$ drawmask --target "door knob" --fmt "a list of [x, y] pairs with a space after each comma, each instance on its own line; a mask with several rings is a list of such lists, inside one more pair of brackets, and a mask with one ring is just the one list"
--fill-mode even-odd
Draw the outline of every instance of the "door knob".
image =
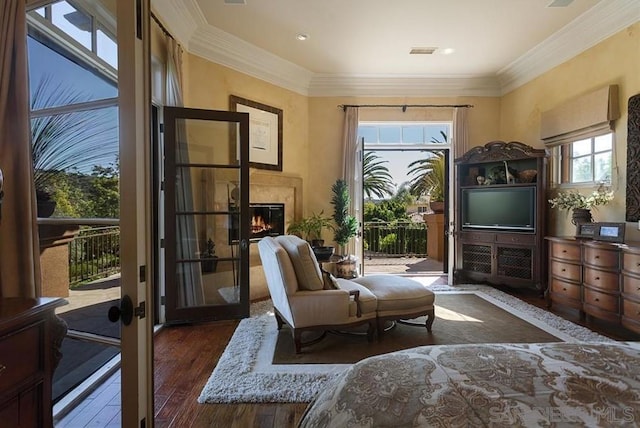
[[124, 325], [128, 325], [131, 323], [133, 316], [133, 304], [131, 299], [127, 294], [121, 298], [120, 306], [113, 306], [109, 309], [108, 313], [108, 317], [111, 322], [117, 322], [119, 319]]

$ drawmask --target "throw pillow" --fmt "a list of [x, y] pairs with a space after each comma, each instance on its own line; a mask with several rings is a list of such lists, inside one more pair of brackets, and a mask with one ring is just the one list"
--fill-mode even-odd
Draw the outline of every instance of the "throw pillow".
[[289, 255], [295, 271], [299, 289], [312, 291], [323, 290], [324, 284], [320, 268], [316, 258], [309, 244], [304, 240], [293, 235], [282, 235], [275, 238], [277, 242], [282, 246]]

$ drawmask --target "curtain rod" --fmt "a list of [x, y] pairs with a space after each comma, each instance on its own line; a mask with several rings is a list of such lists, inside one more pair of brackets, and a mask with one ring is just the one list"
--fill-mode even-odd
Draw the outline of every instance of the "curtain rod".
[[150, 14], [151, 17], [156, 23], [160, 28], [163, 33], [170, 38], [175, 40], [175, 38], [173, 36], [166, 28], [161, 22], [157, 16], [152, 12]]
[[454, 108], [458, 107], [463, 108], [472, 108], [475, 106], [468, 104], [453, 105], [437, 104], [374, 104], [352, 105], [344, 104], [346, 105], [337, 105], [345, 111], [347, 107], [364, 108], [401, 108], [404, 113], [408, 107], [427, 108]]

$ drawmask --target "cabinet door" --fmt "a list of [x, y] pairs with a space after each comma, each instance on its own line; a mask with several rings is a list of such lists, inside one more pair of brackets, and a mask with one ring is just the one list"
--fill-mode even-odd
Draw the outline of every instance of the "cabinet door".
[[526, 280], [534, 280], [534, 273], [533, 264], [535, 252], [534, 247], [516, 247], [496, 246], [496, 263], [497, 275], [501, 277], [516, 278]]
[[492, 245], [485, 245], [469, 244], [463, 243], [462, 248], [463, 258], [462, 256], [463, 270], [464, 270], [470, 273], [475, 273], [492, 274]]

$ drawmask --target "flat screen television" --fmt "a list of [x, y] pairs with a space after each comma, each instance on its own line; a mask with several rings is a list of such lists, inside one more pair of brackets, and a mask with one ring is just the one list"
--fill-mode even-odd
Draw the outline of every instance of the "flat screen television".
[[462, 189], [461, 212], [463, 229], [491, 229], [525, 231], [535, 232], [536, 195], [534, 186], [525, 186], [527, 187], [497, 188], [487, 187]]

